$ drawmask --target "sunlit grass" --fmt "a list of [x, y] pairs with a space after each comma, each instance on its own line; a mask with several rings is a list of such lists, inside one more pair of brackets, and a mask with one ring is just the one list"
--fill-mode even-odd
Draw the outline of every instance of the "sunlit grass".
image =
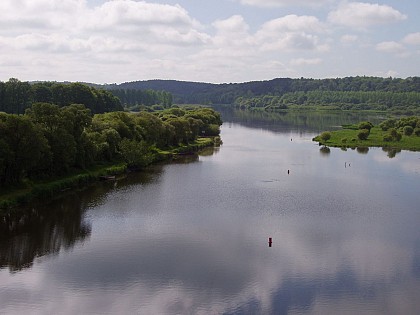
[[318, 142], [323, 145], [335, 147], [380, 147], [401, 149], [403, 150], [420, 151], [420, 137], [413, 134], [410, 136], [402, 135], [401, 141], [384, 141], [384, 136], [390, 133], [388, 131], [384, 131], [378, 127], [373, 127], [371, 130], [367, 140], [361, 140], [357, 137], [360, 130], [354, 128], [356, 126], [345, 126], [345, 128], [331, 132], [331, 138], [326, 141], [322, 140], [320, 136], [315, 137], [313, 140]]

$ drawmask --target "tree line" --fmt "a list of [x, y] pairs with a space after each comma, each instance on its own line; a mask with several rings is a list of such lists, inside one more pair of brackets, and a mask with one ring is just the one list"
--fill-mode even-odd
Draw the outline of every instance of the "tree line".
[[[169, 108], [173, 104], [172, 94], [168, 92], [162, 91], [146, 90], [124, 89], [111, 89], [110, 92], [115, 96], [119, 98], [124, 107], [134, 109], [139, 107], [139, 105], [148, 106], [153, 106], [158, 109]], [[154, 106], [158, 105], [158, 107]]]
[[83, 105], [75, 104], [64, 106], [43, 102], [34, 103], [21, 115], [4, 113], [0, 113], [0, 188], [10, 185], [18, 185], [28, 180], [35, 180], [64, 175], [72, 171], [81, 170], [94, 165], [106, 162], [124, 162], [133, 167], [142, 167], [150, 163], [158, 153], [159, 149], [175, 147], [183, 143], [188, 143], [200, 136], [215, 136], [219, 134], [219, 127], [222, 123], [220, 114], [209, 108], [192, 108], [188, 109], [172, 108], [152, 113], [147, 112], [129, 113], [120, 111], [95, 114]]
[[277, 96], [267, 95], [255, 97], [238, 97], [234, 103], [235, 107], [243, 109], [261, 108], [268, 109], [285, 109], [293, 107], [306, 106], [329, 106], [330, 109], [355, 110], [394, 110], [398, 109], [411, 110], [414, 112], [420, 111], [420, 92], [401, 92], [379, 91], [327, 91], [317, 90], [304, 92], [303, 91], [286, 93], [281, 96]]
[[257, 81], [241, 83], [217, 84], [168, 80], [154, 80], [130, 82], [114, 85], [103, 86], [108, 89], [141, 89], [164, 90], [172, 94], [174, 103], [195, 104], [234, 104], [239, 97], [250, 99], [251, 98], [265, 96], [276, 96], [281, 97], [288, 93], [317, 91], [318, 92], [378, 92], [407, 93], [411, 92], [420, 93], [420, 77], [410, 77], [405, 79], [399, 78], [390, 78], [358, 76], [356, 77], [350, 77], [326, 79], [318, 79], [302, 78], [298, 79], [284, 78], [278, 78], [266, 81]]
[[46, 103], [55, 104], [61, 107], [73, 104], [83, 104], [86, 108], [90, 109], [92, 113], [100, 113], [123, 110], [120, 100], [111, 93], [103, 89], [97, 89], [81, 83], [71, 83], [41, 82], [31, 84], [28, 82], [22, 82], [14, 77], [5, 82], [0, 81], [0, 112], [19, 114], [23, 114], [27, 108], [31, 107], [32, 104], [41, 102]]

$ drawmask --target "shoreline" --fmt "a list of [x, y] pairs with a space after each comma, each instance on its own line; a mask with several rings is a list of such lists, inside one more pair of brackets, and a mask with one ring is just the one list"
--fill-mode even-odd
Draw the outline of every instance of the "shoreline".
[[345, 127], [339, 130], [329, 131], [331, 135], [330, 139], [326, 140], [322, 139], [320, 134], [312, 139], [312, 141], [318, 142], [320, 146], [347, 148], [370, 147], [377, 147], [389, 149], [404, 150], [418, 152], [420, 151], [420, 137], [414, 134], [410, 135], [402, 135], [399, 141], [394, 140], [390, 141], [383, 140], [388, 133], [388, 131], [384, 131], [379, 127], [376, 126], [372, 128], [368, 137], [365, 141], [358, 138], [358, 134], [361, 130]]
[[[114, 180], [116, 176], [123, 174], [140, 171], [145, 168], [139, 169], [130, 169], [126, 163], [119, 162], [114, 164], [104, 165], [99, 164], [89, 169], [78, 172], [74, 174], [53, 179], [30, 184], [26, 187], [16, 188], [0, 194], [0, 216], [15, 208], [35, 200], [40, 202], [43, 199], [51, 200], [59, 197], [70, 190], [83, 188], [93, 183], [106, 180]], [[199, 138], [192, 143], [187, 144], [165, 150], [160, 150], [155, 153], [152, 161], [149, 165], [174, 159], [178, 156], [197, 153], [204, 148], [218, 146], [222, 143], [219, 136], [215, 137], [203, 137]]]

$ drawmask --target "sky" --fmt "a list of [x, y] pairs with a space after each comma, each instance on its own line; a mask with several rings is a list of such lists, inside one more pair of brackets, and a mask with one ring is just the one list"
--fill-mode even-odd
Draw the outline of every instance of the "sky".
[[165, 79], [217, 83], [224, 83], [266, 80], [280, 77], [301, 78], [332, 78], [350, 76], [410, 77], [420, 75], [420, 0], [359, 1], [335, 0], [151, 0], [144, 1], [130, 0], [0, 0], [0, 81], [6, 81], [12, 77], [24, 81], [78, 81], [104, 84], [154, 79]]

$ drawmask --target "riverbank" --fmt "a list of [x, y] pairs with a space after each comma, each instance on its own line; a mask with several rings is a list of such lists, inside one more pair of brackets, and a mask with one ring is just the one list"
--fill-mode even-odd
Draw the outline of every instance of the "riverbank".
[[388, 130], [382, 130], [378, 125], [371, 128], [367, 139], [360, 139], [358, 136], [361, 130], [356, 127], [358, 126], [343, 126], [343, 129], [333, 131], [329, 132], [331, 138], [325, 139], [322, 138], [322, 134], [315, 137], [313, 140], [324, 146], [333, 147], [349, 148], [366, 147], [380, 147], [401, 150], [420, 151], [420, 137], [415, 134], [407, 135], [400, 133], [401, 137], [398, 142], [397, 138], [388, 137], [390, 133]]
[[[33, 182], [26, 182], [23, 186], [11, 188], [6, 191], [0, 192], [0, 215], [9, 209], [17, 206], [22, 205], [34, 200], [50, 200], [56, 198], [70, 190], [79, 189], [83, 188], [92, 183], [102, 180], [114, 180], [116, 176], [139, 170], [130, 169], [126, 163], [120, 162], [121, 163], [97, 165], [91, 168], [84, 170], [75, 172], [69, 175], [41, 181]], [[195, 154], [202, 149], [213, 146], [217, 146], [221, 144], [220, 137], [202, 137], [189, 144], [185, 144], [175, 147], [168, 148], [167, 150], [154, 150], [153, 159], [150, 164], [175, 159], [178, 155]]]

